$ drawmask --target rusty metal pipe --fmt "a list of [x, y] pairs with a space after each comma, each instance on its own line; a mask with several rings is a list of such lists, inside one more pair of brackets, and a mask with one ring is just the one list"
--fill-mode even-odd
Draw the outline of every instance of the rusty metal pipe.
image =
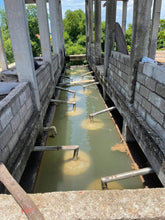
[[138, 170], [127, 172], [115, 175], [104, 177], [101, 178], [101, 181], [102, 189], [107, 189], [107, 183], [119, 180], [126, 179], [128, 178], [137, 176], [150, 174], [154, 172], [152, 168], [150, 167], [146, 167], [148, 168], [143, 168]]

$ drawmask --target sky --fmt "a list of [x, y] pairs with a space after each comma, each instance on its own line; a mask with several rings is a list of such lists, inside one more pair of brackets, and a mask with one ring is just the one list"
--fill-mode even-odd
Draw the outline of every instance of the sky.
[[[78, 9], [82, 9], [85, 13], [85, 0], [62, 0], [62, 4], [63, 18], [65, 13], [68, 9], [73, 10], [71, 11]], [[133, 5], [133, 0], [129, 0], [128, 2], [127, 11], [127, 27], [129, 23], [132, 23]], [[122, 17], [122, 2], [120, 1], [118, 2], [117, 3], [117, 23], [118, 21], [121, 25]], [[161, 19], [165, 19], [165, 0], [162, 0], [161, 18]], [[105, 19], [105, 8], [102, 7], [102, 21], [106, 20]], [[4, 6], [3, 0], [0, 0], [0, 8], [3, 8]], [[103, 6], [103, 3], [102, 4]]]

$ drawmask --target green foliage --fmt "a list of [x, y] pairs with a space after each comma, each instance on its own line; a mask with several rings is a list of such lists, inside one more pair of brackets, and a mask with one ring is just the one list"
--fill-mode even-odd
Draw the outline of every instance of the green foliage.
[[2, 37], [4, 45], [4, 47], [5, 51], [8, 64], [12, 63], [13, 61], [14, 63], [14, 57], [12, 49], [10, 37], [9, 33], [7, 20], [6, 16], [5, 11], [4, 9], [0, 9], [0, 19], [1, 27]]
[[35, 5], [27, 5], [26, 8], [26, 12], [28, 24], [30, 36], [31, 43], [33, 55], [35, 57], [39, 56], [41, 54], [41, 50], [40, 39], [36, 36], [39, 35], [39, 29], [37, 17], [37, 9]]
[[73, 11], [69, 10], [68, 9], [65, 13], [65, 19], [63, 20], [64, 30], [64, 31], [65, 51], [67, 55], [80, 54], [84, 54], [86, 51], [86, 44], [85, 25], [85, 14], [81, 9]]
[[128, 30], [127, 28], [125, 36], [128, 50], [130, 53], [131, 49], [132, 37], [132, 24], [129, 24], [128, 26]]
[[157, 49], [165, 48], [165, 20], [161, 19], [160, 22], [159, 30], [158, 37]]

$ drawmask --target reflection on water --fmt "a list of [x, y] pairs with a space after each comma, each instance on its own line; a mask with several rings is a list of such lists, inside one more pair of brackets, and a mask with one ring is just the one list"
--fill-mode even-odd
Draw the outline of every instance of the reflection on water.
[[68, 100], [71, 102], [77, 102], [81, 100], [81, 97], [77, 96], [76, 97], [72, 97]]
[[78, 160], [77, 161], [73, 161], [73, 152], [69, 151], [67, 152], [65, 152], [63, 162], [63, 173], [66, 175], [70, 175], [74, 176], [77, 175], [81, 175], [83, 173], [89, 168], [90, 164], [90, 159], [88, 155], [84, 152], [80, 151], [79, 152]]
[[[100, 178], [106, 176], [117, 174], [124, 172], [130, 171], [131, 169], [132, 162], [126, 153], [121, 150], [121, 139], [108, 113], [98, 115], [94, 118], [94, 122], [90, 122], [89, 118], [89, 114], [99, 111], [105, 108], [105, 106], [98, 92], [97, 86], [86, 88], [84, 92], [80, 85], [70, 87], [79, 95], [80, 99], [77, 103], [75, 113], [70, 105], [58, 105], [55, 114], [52, 125], [56, 126], [58, 133], [54, 138], [48, 138], [47, 142], [47, 146], [78, 145], [80, 146], [79, 161], [72, 161], [73, 151], [63, 152], [65, 151], [52, 151], [44, 153], [41, 164], [34, 191], [35, 192], [66, 191], [71, 190], [101, 189], [101, 183]], [[143, 186], [138, 176], [133, 178], [111, 183], [108, 184], [108, 188], [115, 189], [130, 188], [142, 188]], [[67, 74], [74, 73], [72, 77], [75, 81], [81, 80], [81, 74], [90, 70], [80, 68], [68, 72]], [[62, 90], [59, 99], [68, 100], [73, 97], [73, 95]], [[93, 129], [89, 129], [89, 127], [93, 127]]]
[[88, 118], [89, 119], [84, 119], [86, 120], [82, 121], [81, 126], [85, 129], [90, 130], [94, 130], [101, 129], [104, 125], [104, 123], [99, 119], [93, 118], [95, 119], [91, 120]]
[[66, 113], [67, 116], [75, 116], [79, 115], [83, 113], [83, 109], [79, 108], [76, 107], [75, 111], [73, 108], [69, 108], [67, 112]]

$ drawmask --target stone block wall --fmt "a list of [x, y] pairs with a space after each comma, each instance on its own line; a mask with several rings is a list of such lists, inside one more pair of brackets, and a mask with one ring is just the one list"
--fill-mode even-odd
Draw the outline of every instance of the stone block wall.
[[56, 56], [55, 54], [52, 58], [52, 67], [54, 75], [55, 75], [58, 69], [59, 62], [57, 54]]
[[148, 63], [139, 63], [137, 77], [137, 78], [134, 101], [134, 107], [150, 127], [164, 140], [165, 140], [165, 67], [164, 69], [154, 64]]
[[119, 52], [112, 51], [111, 56], [109, 61], [108, 76], [107, 76], [110, 82], [113, 83], [114, 87], [126, 98], [127, 98], [128, 88], [128, 77], [130, 70], [130, 56], [128, 55], [123, 54]]
[[4, 162], [5, 163], [8, 159], [14, 150], [14, 148], [29, 120], [34, 110], [34, 109], [31, 92], [30, 87], [28, 83], [18, 83], [20, 84], [7, 95], [0, 103], [0, 156], [0, 161]]
[[36, 72], [37, 81], [39, 90], [40, 99], [40, 101], [51, 80], [50, 65], [49, 63], [44, 63], [44, 64], [40, 66], [41, 67], [37, 69]]

